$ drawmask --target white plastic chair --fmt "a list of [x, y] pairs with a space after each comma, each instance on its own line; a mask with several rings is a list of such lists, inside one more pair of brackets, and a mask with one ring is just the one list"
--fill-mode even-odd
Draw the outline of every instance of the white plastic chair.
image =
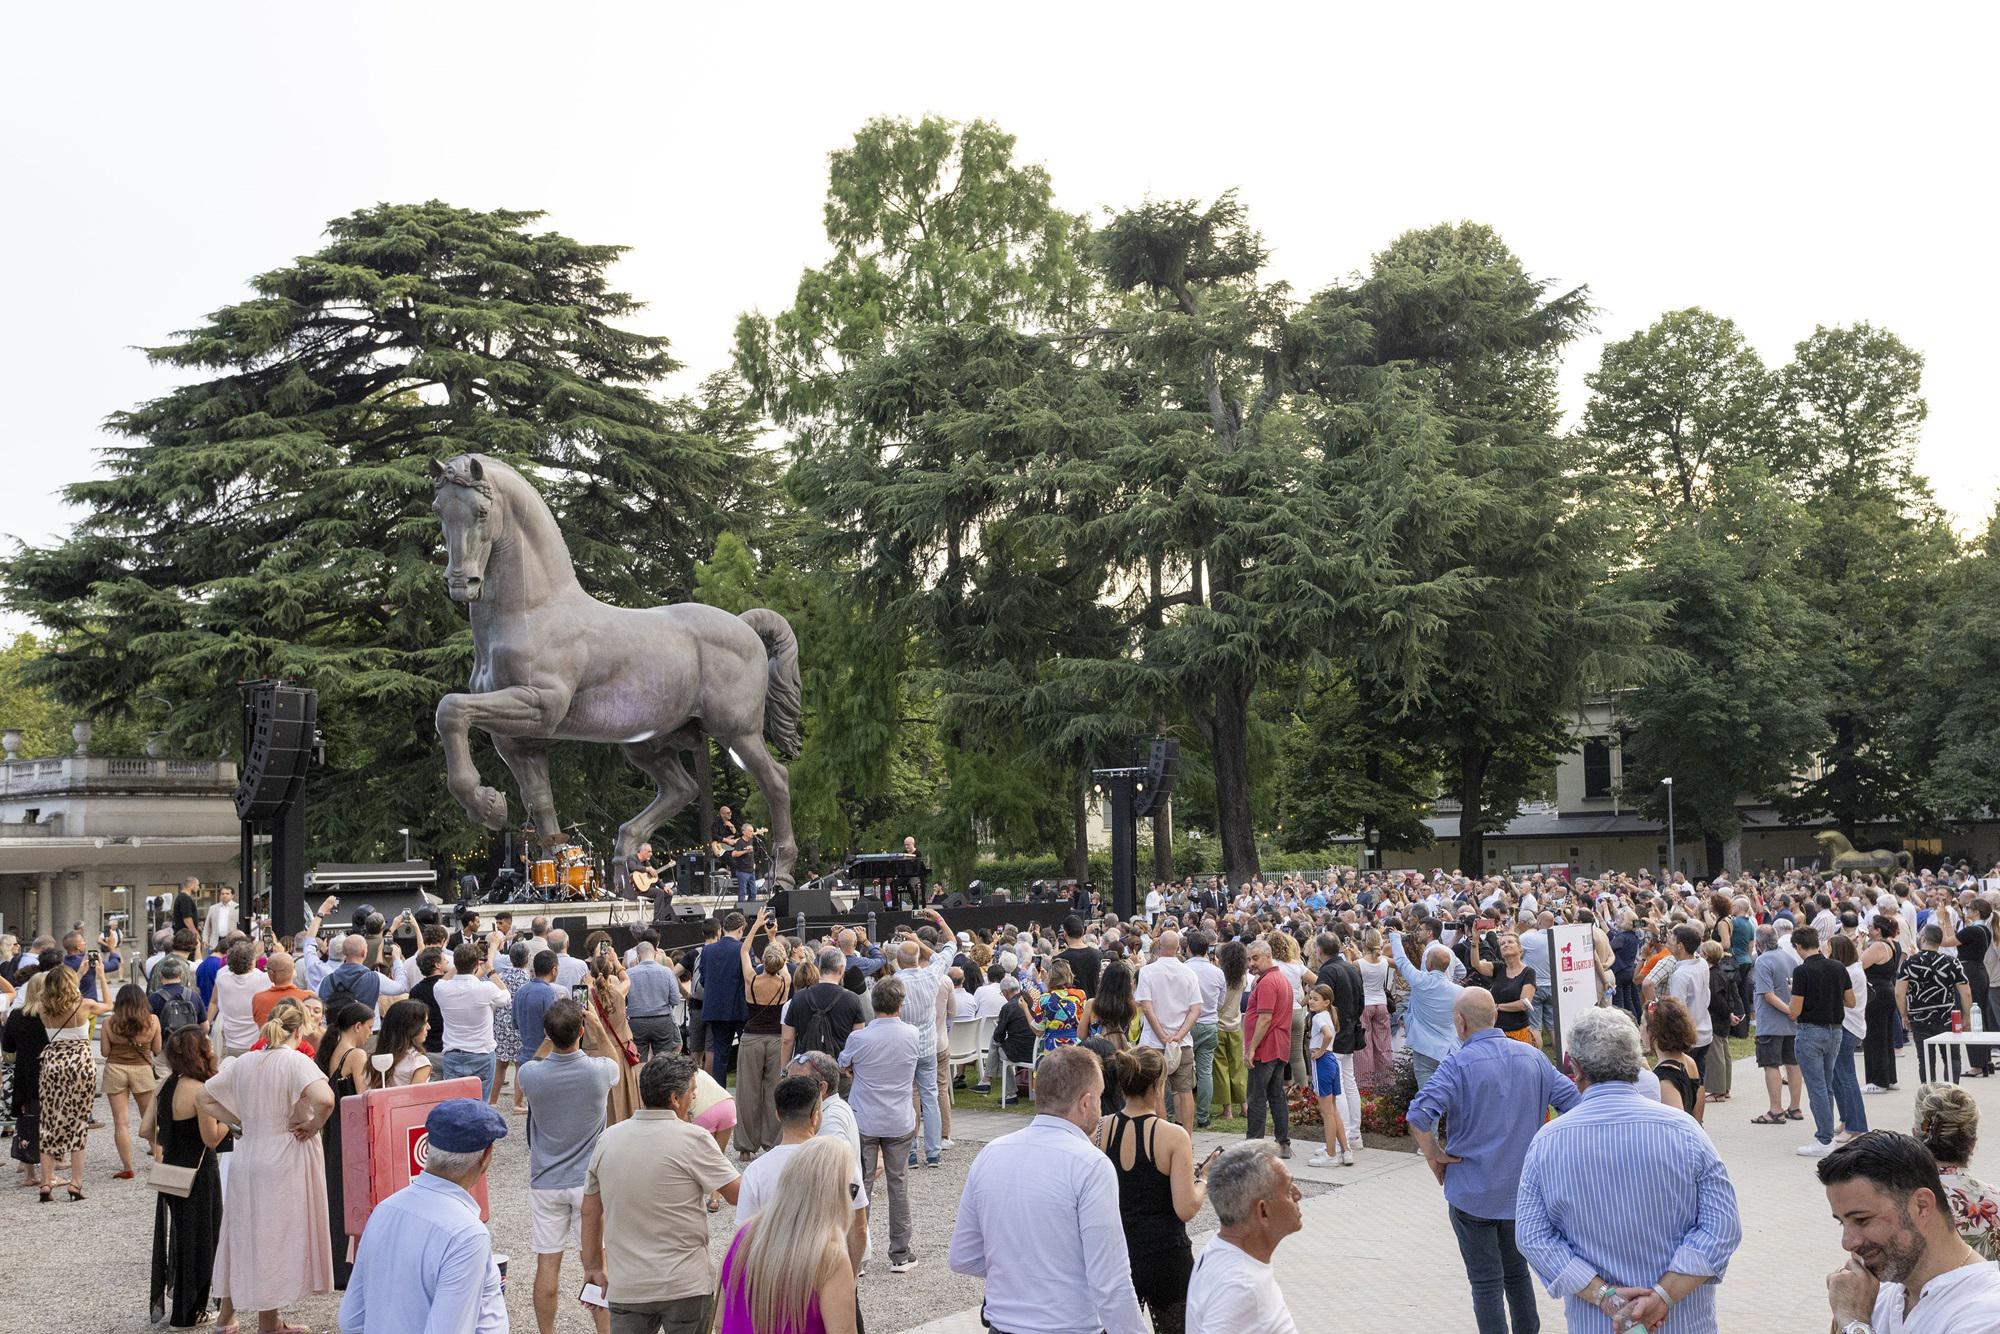
[[960, 1069], [967, 1066], [979, 1067], [983, 1063], [986, 1047], [990, 1041], [994, 1021], [990, 1019], [968, 1019], [953, 1020], [950, 1032], [948, 1059], [948, 1069], [955, 1076]]
[[1001, 1091], [1001, 1105], [1005, 1107], [1015, 1100], [1009, 1096], [1014, 1086], [1017, 1073], [1024, 1070], [1028, 1072], [1031, 1092], [1033, 1087], [1033, 1074], [1040, 1055], [1039, 1039], [1031, 1059], [1025, 1062], [1019, 1062], [1003, 1059], [1000, 1067]]

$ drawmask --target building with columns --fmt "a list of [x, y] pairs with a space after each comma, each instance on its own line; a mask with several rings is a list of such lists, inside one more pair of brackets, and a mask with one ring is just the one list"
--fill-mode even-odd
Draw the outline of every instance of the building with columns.
[[232, 798], [237, 779], [236, 764], [222, 760], [98, 756], [86, 753], [88, 732], [81, 727], [77, 754], [39, 759], [18, 758], [18, 734], [8, 734], [7, 758], [0, 765], [0, 928], [22, 939], [80, 928], [94, 941], [106, 926], [116, 925], [127, 938], [146, 925], [146, 898], [174, 892], [187, 875], [199, 876], [207, 886], [236, 883], [240, 832]]

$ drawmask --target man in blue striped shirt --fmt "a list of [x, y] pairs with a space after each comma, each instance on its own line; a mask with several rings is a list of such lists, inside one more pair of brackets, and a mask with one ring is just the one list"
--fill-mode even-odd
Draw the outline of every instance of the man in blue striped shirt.
[[1567, 1043], [1583, 1094], [1575, 1107], [1537, 1132], [1525, 1159], [1516, 1206], [1516, 1243], [1554, 1296], [1564, 1299], [1570, 1334], [1615, 1334], [1610, 1312], [1625, 1302], [1620, 1329], [1636, 1322], [1657, 1334], [1716, 1334], [1715, 1291], [1742, 1236], [1735, 1192], [1710, 1141], [1690, 1116], [1643, 1096], [1634, 1084], [1642, 1062], [1637, 1028], [1626, 1011], [1599, 1007], [1578, 1018]]
[[[1538, 1334], [1540, 1325], [1532, 1279], [1515, 1240], [1516, 1198], [1523, 1160], [1550, 1107], [1564, 1113], [1578, 1104], [1579, 1090], [1536, 1048], [1510, 1038], [1496, 1025], [1498, 1011], [1492, 994], [1482, 989], [1463, 989], [1455, 1003], [1452, 1017], [1462, 1046], [1442, 1061], [1434, 1075], [1408, 1106], [1407, 1119], [1413, 1135], [1442, 1185], [1470, 1284], [1479, 1334], [1508, 1334], [1510, 1308], [1513, 1334]], [[1449, 1151], [1440, 1148], [1433, 1134], [1441, 1117], [1449, 1120]]]

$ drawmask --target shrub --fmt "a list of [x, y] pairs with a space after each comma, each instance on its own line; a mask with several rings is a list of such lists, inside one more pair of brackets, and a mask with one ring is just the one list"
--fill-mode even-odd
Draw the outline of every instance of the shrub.
[[1407, 1110], [1418, 1089], [1411, 1055], [1407, 1049], [1400, 1053], [1384, 1075], [1378, 1078], [1373, 1091], [1364, 1091], [1362, 1098], [1362, 1129], [1364, 1133], [1408, 1137]]

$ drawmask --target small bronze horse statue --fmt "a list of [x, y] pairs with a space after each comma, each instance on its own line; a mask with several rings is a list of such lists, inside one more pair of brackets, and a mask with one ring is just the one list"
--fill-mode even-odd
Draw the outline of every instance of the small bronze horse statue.
[[470, 729], [483, 729], [514, 776], [529, 814], [545, 838], [559, 830], [548, 769], [547, 742], [573, 740], [615, 744], [657, 785], [655, 798], [619, 828], [611, 870], [613, 890], [624, 893], [639, 844], [695, 796], [698, 787], [682, 756], [711, 736], [731, 750], [758, 783], [769, 805], [773, 887], [790, 888], [796, 855], [786, 770], [765, 747], [767, 739], [786, 759], [799, 754], [802, 699], [796, 639], [783, 616], [758, 608], [738, 616], [695, 602], [632, 611], [606, 605], [583, 591], [557, 523], [534, 487], [511, 467], [481, 455], [462, 455], [431, 465], [445, 541], [448, 593], [469, 607], [475, 652], [469, 692], [444, 695], [435, 712], [452, 795], [473, 820], [495, 831], [508, 824], [507, 798], [480, 783], [470, 747]]
[[1829, 830], [1816, 834], [1815, 839], [1831, 870], [1842, 873], [1878, 871], [1891, 874], [1898, 869], [1913, 869], [1913, 856], [1906, 850], [1887, 849], [1859, 850], [1840, 832]]

